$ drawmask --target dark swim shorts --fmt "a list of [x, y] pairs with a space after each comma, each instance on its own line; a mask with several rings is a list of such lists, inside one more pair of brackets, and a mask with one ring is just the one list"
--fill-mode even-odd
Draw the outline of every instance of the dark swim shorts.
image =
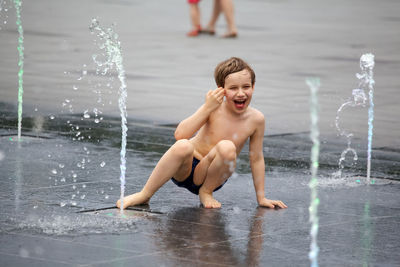
[[[200, 160], [196, 159], [198, 158], [193, 157], [192, 168], [192, 170], [189, 176], [182, 182], [180, 182], [171, 177], [171, 180], [179, 187], [183, 187], [185, 188], [194, 194], [198, 195], [199, 194], [199, 190], [202, 185], [198, 185], [194, 184], [193, 179], [194, 171]], [[214, 190], [214, 192], [220, 189], [225, 184], [222, 184]]]

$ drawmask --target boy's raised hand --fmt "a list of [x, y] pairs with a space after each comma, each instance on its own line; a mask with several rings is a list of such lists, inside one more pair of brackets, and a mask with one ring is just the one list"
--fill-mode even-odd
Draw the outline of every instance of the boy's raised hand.
[[222, 104], [225, 93], [225, 89], [222, 87], [216, 88], [218, 89], [208, 91], [207, 95], [206, 96], [205, 105], [208, 110], [213, 111], [216, 109]]
[[287, 207], [282, 201], [276, 200], [272, 200], [265, 198], [260, 201], [259, 202], [258, 204], [263, 207], [272, 208], [287, 208]]

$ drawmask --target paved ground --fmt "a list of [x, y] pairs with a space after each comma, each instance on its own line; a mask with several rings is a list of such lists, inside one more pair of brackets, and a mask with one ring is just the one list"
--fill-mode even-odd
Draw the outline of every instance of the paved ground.
[[[19, 145], [15, 142], [16, 108], [17, 37], [14, 9], [2, 10], [0, 36], [0, 200], [0, 266], [188, 266], [307, 266], [310, 240], [308, 219], [309, 191], [307, 184], [309, 180], [308, 161], [310, 148], [309, 131], [308, 89], [304, 82], [306, 76], [319, 76], [322, 83], [320, 94], [321, 164], [318, 192], [320, 198], [318, 243], [320, 247], [320, 266], [400, 266], [399, 248], [400, 204], [399, 192], [400, 126], [398, 114], [400, 57], [399, 52], [399, 3], [392, 1], [335, 1], [330, 3], [313, 0], [301, 1], [235, 1], [239, 38], [232, 41], [208, 36], [192, 39], [185, 36], [189, 23], [187, 4], [183, 1], [104, 1], [100, 0], [70, 1], [37, 0], [23, 2], [22, 13], [25, 32], [24, 115], [24, 141]], [[239, 159], [237, 172], [216, 196], [223, 204], [222, 210], [210, 211], [201, 209], [196, 197], [168, 183], [142, 211], [130, 210], [122, 215], [115, 209], [102, 209], [113, 205], [119, 196], [119, 133], [116, 82], [113, 90], [106, 86], [110, 80], [96, 76], [91, 56], [99, 52], [88, 28], [92, 17], [97, 17], [102, 25], [107, 26], [114, 22], [121, 41], [128, 84], [128, 113], [129, 117], [127, 193], [139, 190], [159, 157], [172, 142], [173, 125], [200, 106], [207, 90], [214, 88], [213, 68], [219, 61], [231, 56], [243, 57], [254, 66], [257, 74], [256, 92], [253, 105], [267, 115], [267, 129], [264, 149], [267, 165], [266, 192], [269, 197], [282, 199], [290, 208], [285, 210], [257, 209], [245, 150]], [[346, 100], [357, 85], [358, 59], [366, 51], [376, 54], [375, 81], [376, 79], [373, 164], [373, 184], [365, 186], [366, 132], [367, 109], [346, 111], [342, 119], [346, 126], [355, 133], [354, 144], [361, 156], [357, 164], [347, 163], [346, 178], [332, 179], [340, 152], [347, 146], [344, 139], [336, 137], [334, 121], [338, 107]], [[207, 20], [211, 7], [211, 1], [202, 1], [203, 19]], [[94, 107], [105, 119], [99, 124], [94, 123]], [[217, 34], [224, 32], [224, 24], [221, 18]], [[92, 119], [80, 120], [87, 109]], [[1, 1], [3, 7], [12, 5], [7, 1]], [[102, 208], [97, 212], [78, 212]], [[78, 136], [85, 136], [85, 140], [77, 141]]]
[[[289, 207], [285, 210], [270, 210], [257, 207], [246, 155], [239, 159], [237, 172], [215, 196], [224, 204], [220, 210], [207, 210], [200, 208], [198, 198], [190, 193], [177, 187], [170, 181], [153, 198], [150, 205], [127, 211], [122, 216], [116, 208], [102, 209], [113, 206], [119, 195], [119, 148], [109, 144], [109, 138], [105, 138], [99, 143], [77, 142], [50, 132], [40, 138], [25, 137], [20, 145], [8, 136], [1, 137], [0, 142], [6, 158], [0, 162], [1, 171], [0, 177], [1, 217], [0, 221], [0, 265], [7, 266], [146, 266], [307, 266], [310, 240], [308, 216], [309, 196], [308, 182], [310, 178], [307, 167], [286, 167], [267, 160], [266, 194], [270, 197], [284, 200]], [[318, 193], [320, 199], [318, 244], [320, 248], [319, 260], [320, 266], [399, 266], [400, 260], [397, 252], [400, 244], [399, 233], [400, 203], [399, 195], [400, 183], [394, 180], [374, 179], [374, 184], [367, 186], [364, 178], [347, 173], [349, 177], [340, 179], [330, 178], [331, 168], [320, 170]], [[126, 193], [132, 193], [140, 189], [154, 165], [168, 145], [172, 143], [172, 129], [135, 125], [130, 125], [136, 127], [136, 134], [131, 137], [127, 158], [128, 164]], [[95, 209], [99, 211], [78, 213]]]

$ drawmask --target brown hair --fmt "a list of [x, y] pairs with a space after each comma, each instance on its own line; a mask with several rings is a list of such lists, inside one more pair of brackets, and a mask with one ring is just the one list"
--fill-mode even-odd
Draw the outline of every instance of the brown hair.
[[225, 78], [229, 75], [243, 70], [245, 69], [248, 70], [251, 76], [251, 82], [253, 86], [255, 82], [255, 74], [252, 68], [243, 60], [239, 58], [235, 57], [232, 57], [218, 64], [215, 69], [214, 74], [215, 81], [218, 87], [224, 87], [225, 82]]

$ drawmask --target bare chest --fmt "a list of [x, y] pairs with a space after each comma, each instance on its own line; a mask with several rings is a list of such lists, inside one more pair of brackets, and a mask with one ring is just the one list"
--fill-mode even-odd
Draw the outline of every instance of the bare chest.
[[228, 120], [224, 119], [224, 120], [217, 118], [212, 118], [205, 126], [203, 130], [205, 135], [208, 136], [208, 143], [212, 146], [222, 140], [230, 140], [235, 143], [236, 147], [240, 150], [243, 146], [247, 139], [251, 136], [254, 131], [253, 127], [251, 127], [249, 122], [245, 120]]

